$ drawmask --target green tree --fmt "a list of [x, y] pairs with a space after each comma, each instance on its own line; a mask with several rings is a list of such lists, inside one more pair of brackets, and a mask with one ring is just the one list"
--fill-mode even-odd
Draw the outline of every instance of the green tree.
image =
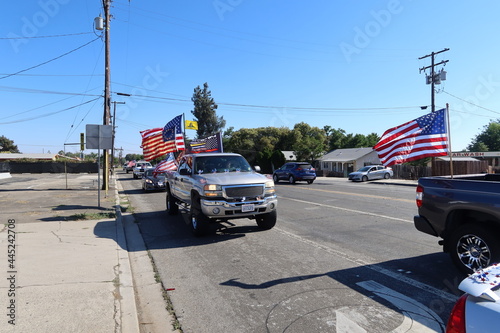
[[216, 114], [216, 110], [218, 107], [214, 100], [211, 96], [211, 92], [208, 88], [208, 84], [204, 83], [202, 90], [198, 85], [194, 90], [193, 96], [191, 99], [194, 104], [194, 108], [191, 112], [198, 121], [197, 138], [205, 138], [211, 135], [213, 135], [219, 132], [224, 128], [226, 123], [222, 116], [218, 117]]
[[380, 139], [380, 137], [375, 133], [371, 133], [366, 136], [366, 147], [372, 147], [376, 145]]
[[125, 160], [127, 161], [131, 161], [135, 160], [138, 161], [143, 159], [143, 155], [141, 154], [128, 154], [125, 156]]
[[328, 146], [329, 150], [332, 150], [344, 148], [345, 144], [346, 133], [345, 130], [338, 128], [340, 129], [330, 129], [328, 133], [327, 132], [328, 138]]
[[326, 134], [324, 130], [317, 127], [312, 127], [306, 123], [302, 122], [295, 125], [293, 131], [294, 140], [293, 143], [294, 150], [297, 160], [310, 162], [311, 163], [324, 154], [327, 148], [326, 143]]
[[2, 135], [1, 137], [0, 135], [0, 152], [20, 153], [20, 151], [18, 149], [17, 145], [14, 144], [14, 141], [13, 141]]
[[500, 120], [497, 119], [496, 121], [493, 121], [483, 127], [483, 131], [474, 138], [469, 146], [467, 147], [469, 151], [500, 151]]
[[243, 128], [237, 131], [232, 130], [224, 133], [225, 140], [224, 143], [224, 150], [228, 152], [233, 152], [240, 153], [248, 159], [250, 163], [255, 163], [257, 159], [257, 153], [266, 150], [266, 149], [272, 152], [276, 150], [293, 150], [290, 136], [291, 130], [284, 127], [280, 128], [272, 127], [263, 127], [259, 128]]

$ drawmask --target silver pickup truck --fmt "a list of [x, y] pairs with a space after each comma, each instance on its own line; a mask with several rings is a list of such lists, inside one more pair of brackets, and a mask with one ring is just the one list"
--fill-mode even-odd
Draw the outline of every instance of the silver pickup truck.
[[277, 218], [277, 199], [273, 180], [254, 171], [243, 156], [233, 153], [201, 153], [197, 154], [189, 154], [182, 157], [177, 170], [167, 172], [166, 209], [169, 214], [174, 215], [178, 213], [180, 208], [190, 213], [188, 221], [195, 235], [202, 235], [208, 232], [210, 222], [225, 221], [232, 219], [245, 218], [255, 219], [258, 226], [263, 229], [270, 229], [275, 226]]

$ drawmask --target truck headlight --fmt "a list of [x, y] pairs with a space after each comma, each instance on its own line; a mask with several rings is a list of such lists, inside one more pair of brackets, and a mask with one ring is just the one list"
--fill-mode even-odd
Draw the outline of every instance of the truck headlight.
[[221, 185], [207, 184], [208, 185], [204, 185], [203, 190], [204, 188], [204, 193], [206, 197], [215, 197], [222, 196], [222, 189]]
[[265, 183], [265, 195], [273, 195], [275, 194], [275, 190], [274, 183], [273, 181], [269, 181]]

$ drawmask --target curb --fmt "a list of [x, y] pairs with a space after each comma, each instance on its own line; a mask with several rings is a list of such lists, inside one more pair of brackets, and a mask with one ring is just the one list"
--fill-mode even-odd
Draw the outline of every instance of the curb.
[[117, 225], [119, 224], [124, 238], [124, 246], [127, 250], [127, 255], [131, 272], [131, 285], [135, 296], [133, 304], [135, 308], [137, 323], [140, 332], [157, 333], [179, 332], [172, 327], [175, 319], [167, 310], [167, 304], [163, 296], [164, 291], [161, 282], [156, 281], [152, 262], [138, 226], [135, 222], [133, 215], [128, 213], [123, 215], [121, 211], [120, 201], [118, 187], [123, 190], [121, 186], [115, 179], [115, 185]]
[[116, 178], [112, 178], [115, 183], [115, 202], [116, 224], [117, 252], [119, 267], [117, 268], [119, 276], [119, 293], [120, 297], [117, 297], [115, 301], [115, 306], [117, 313], [119, 313], [121, 317], [121, 328], [120, 332], [125, 333], [129, 333], [140, 332], [139, 327], [139, 322], [137, 312], [137, 308], [132, 270], [124, 227], [119, 202]]

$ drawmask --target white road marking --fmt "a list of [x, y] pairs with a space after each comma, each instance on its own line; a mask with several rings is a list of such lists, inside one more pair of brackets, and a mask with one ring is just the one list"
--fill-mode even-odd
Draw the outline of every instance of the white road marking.
[[361, 287], [389, 301], [400, 309], [405, 317], [403, 324], [391, 332], [397, 333], [410, 332], [410, 330], [416, 332], [440, 332], [444, 326], [443, 322], [437, 314], [422, 304], [404, 295], [382, 285], [372, 280], [356, 283]]
[[272, 229], [278, 231], [287, 236], [320, 249], [326, 252], [337, 256], [358, 266], [361, 266], [370, 269], [387, 276], [400, 281], [437, 296], [441, 298], [454, 303], [459, 298], [454, 295], [417, 281], [401, 274], [382, 268], [379, 264], [370, 263], [358, 258], [354, 258], [345, 253], [320, 244], [284, 230], [278, 227]]
[[340, 311], [335, 311], [336, 319], [336, 332], [339, 333], [367, 333], [367, 331], [365, 330], [347, 316]]
[[411, 223], [414, 224], [412, 220], [403, 219], [384, 215], [372, 213], [370, 212], [365, 212], [357, 210], [349, 209], [337, 206], [328, 205], [326, 204], [316, 203], [298, 199], [291, 198], [280, 196], [279, 199], [285, 199], [310, 205], [318, 207], [323, 207], [340, 210], [353, 213], [378, 217], [386, 219], [389, 219], [407, 223]]

